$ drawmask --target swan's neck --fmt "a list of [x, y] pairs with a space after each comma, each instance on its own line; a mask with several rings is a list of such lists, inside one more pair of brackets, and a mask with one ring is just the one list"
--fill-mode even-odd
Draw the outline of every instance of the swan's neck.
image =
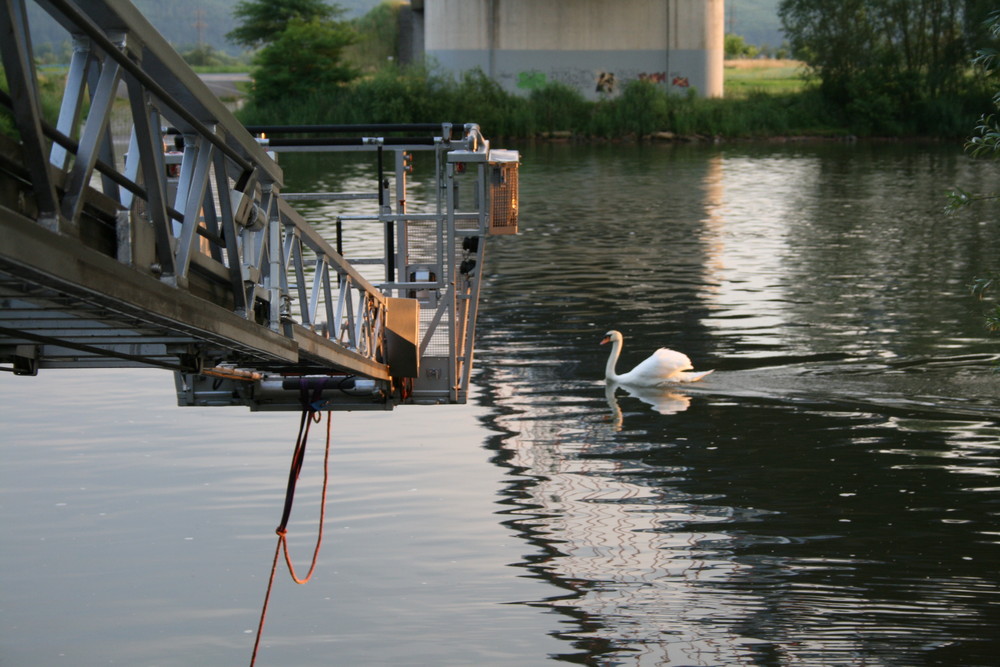
[[612, 343], [612, 348], [607, 361], [605, 375], [607, 381], [617, 381], [619, 377], [616, 372], [616, 363], [620, 354], [622, 345], [621, 340], [614, 340]]

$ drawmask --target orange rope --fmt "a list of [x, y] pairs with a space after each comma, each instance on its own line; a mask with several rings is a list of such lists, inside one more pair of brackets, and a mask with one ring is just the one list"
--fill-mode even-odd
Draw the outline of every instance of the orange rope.
[[298, 584], [305, 584], [310, 580], [315, 570], [322, 542], [328, 483], [328, 467], [330, 448], [331, 413], [327, 412], [326, 447], [324, 458], [324, 471], [319, 522], [316, 542], [309, 571], [304, 578], [298, 578], [290, 556], [286, 537], [287, 529], [280, 528], [276, 531], [279, 537], [279, 542], [283, 547], [284, 554], [291, 578]]
[[275, 551], [270, 576], [260, 617], [251, 659], [250, 664], [251, 667], [255, 665], [261, 639], [271, 592], [277, 568], [277, 564], [280, 551], [280, 541]]
[[[331, 413], [327, 412], [327, 417], [323, 480], [319, 523], [316, 542], [309, 571], [302, 579], [297, 576], [289, 551], [287, 540], [287, 530], [285, 526], [290, 508], [291, 496], [286, 500], [286, 512], [281, 524], [276, 530], [278, 538], [269, 579], [260, 617], [250, 665], [255, 665], [273, 585], [275, 579], [279, 555], [283, 551], [290, 576], [296, 584], [305, 584], [311, 579], [316, 567], [322, 542], [329, 476], [329, 459], [331, 444]], [[297, 478], [302, 464], [302, 459], [312, 417], [304, 410], [292, 463], [290, 478], [290, 493], [294, 494], [294, 482]], [[316, 414], [317, 422], [322, 418]]]

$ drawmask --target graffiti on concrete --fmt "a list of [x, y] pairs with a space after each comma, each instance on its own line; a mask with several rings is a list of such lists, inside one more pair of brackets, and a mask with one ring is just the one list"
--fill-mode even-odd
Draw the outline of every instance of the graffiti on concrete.
[[638, 79], [644, 81], [649, 81], [653, 83], [665, 83], [668, 75], [664, 72], [650, 73], [643, 72], [638, 75]]
[[688, 77], [676, 72], [617, 72], [576, 69], [568, 69], [546, 72], [533, 69], [518, 72], [514, 74], [502, 74], [497, 77], [502, 82], [513, 83], [517, 89], [529, 91], [543, 88], [550, 83], [560, 83], [583, 91], [589, 89], [603, 96], [609, 96], [617, 94], [625, 83], [634, 80], [648, 81], [657, 84], [666, 85], [670, 88], [678, 88], [685, 89], [690, 87], [690, 82]]
[[616, 86], [616, 78], [614, 74], [609, 72], [600, 72], [597, 77], [595, 91], [599, 93], [610, 94], [615, 92]]
[[546, 74], [537, 70], [519, 72], [517, 76], [517, 86], [519, 89], [530, 90], [538, 89], [544, 87], [547, 82]]

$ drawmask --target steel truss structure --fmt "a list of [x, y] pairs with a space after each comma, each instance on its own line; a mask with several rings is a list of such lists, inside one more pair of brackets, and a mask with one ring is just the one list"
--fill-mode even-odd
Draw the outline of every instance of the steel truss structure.
[[[26, 0], [1, 0], [0, 48], [10, 93], [0, 92], [18, 137], [0, 136], [0, 369], [30, 376], [45, 368], [156, 366], [174, 370], [180, 405], [246, 405], [254, 409], [385, 409], [401, 402], [464, 402], [468, 392], [485, 238], [517, 231], [517, 152], [492, 150], [475, 124], [245, 128], [127, 0], [38, 0], [38, 4], [72, 35], [74, 49], [57, 119], [52, 124], [43, 116], [39, 74], [33, 62]], [[285, 193], [277, 151], [365, 151], [373, 154], [372, 193]], [[376, 222], [382, 256], [350, 261], [293, 207], [304, 199], [371, 202], [371, 213], [334, 216], [337, 227], [359, 221]], [[421, 210], [407, 210], [408, 157], [417, 150], [434, 154], [435, 197]], [[358, 267], [365, 263], [383, 265], [383, 276], [375, 280]]]

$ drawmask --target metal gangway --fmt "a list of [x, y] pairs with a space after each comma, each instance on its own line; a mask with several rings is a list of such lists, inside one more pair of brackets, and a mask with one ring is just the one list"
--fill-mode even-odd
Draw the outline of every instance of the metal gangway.
[[[46, 368], [160, 367], [174, 371], [179, 405], [243, 405], [255, 410], [389, 409], [400, 403], [465, 402], [469, 389], [484, 251], [489, 236], [517, 232], [519, 154], [491, 148], [476, 125], [447, 122], [415, 125], [244, 127], [127, 0], [38, 0], [37, 6], [65, 28], [75, 47], [55, 120], [46, 120], [39, 89], [48, 84], [33, 63], [27, 1], [0, 0], [0, 49], [9, 92], [0, 91], [0, 131], [6, 114], [11, 132], [0, 132], [0, 369], [29, 377]], [[371, 157], [371, 189], [364, 192], [286, 193], [278, 153], [285, 151], [360, 151]], [[414, 202], [407, 181], [411, 158], [419, 152], [434, 160], [432, 195]], [[379, 237], [377, 256], [344, 258], [342, 230], [354, 224]], [[328, 214], [323, 234], [294, 207], [304, 200], [321, 201]]]

